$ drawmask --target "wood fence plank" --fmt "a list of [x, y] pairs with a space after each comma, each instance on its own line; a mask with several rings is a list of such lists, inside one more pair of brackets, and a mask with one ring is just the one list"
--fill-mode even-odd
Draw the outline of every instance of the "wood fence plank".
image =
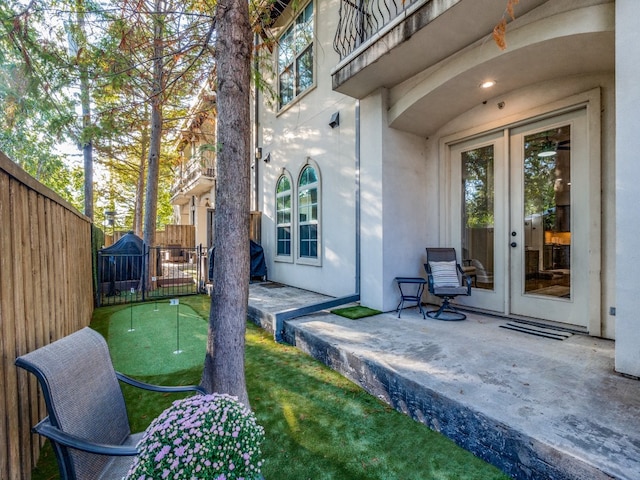
[[57, 327], [54, 290], [51, 283], [55, 282], [54, 263], [55, 254], [53, 240], [53, 223], [52, 212], [54, 205], [49, 199], [44, 199], [44, 207], [45, 220], [44, 224], [45, 230], [43, 237], [43, 243], [48, 253], [46, 260], [47, 276], [48, 280], [46, 293], [47, 299], [45, 311], [48, 333], [48, 339], [47, 344], [53, 342], [58, 338]]
[[[12, 406], [12, 400], [8, 396], [7, 386], [9, 379], [10, 360], [7, 354], [5, 331], [13, 328], [12, 320], [13, 316], [13, 303], [11, 298], [10, 283], [12, 276], [12, 266], [10, 260], [10, 255], [4, 254], [0, 256], [0, 353], [0, 380], [3, 386], [0, 390], [0, 479], [9, 478], [10, 467], [9, 460], [9, 446], [10, 441], [8, 423], [8, 416]], [[9, 201], [9, 177], [0, 171], [0, 225], [4, 227], [10, 225]], [[9, 235], [0, 235], [0, 251], [9, 253], [11, 239]]]
[[19, 267], [16, 257], [18, 253], [19, 237], [15, 234], [17, 218], [15, 213], [19, 184], [10, 178], [8, 203], [9, 211], [9, 239], [3, 254], [8, 256], [10, 266], [10, 275], [11, 283], [3, 294], [3, 301], [9, 308], [8, 322], [3, 325], [4, 347], [3, 353], [6, 371], [5, 378], [5, 394], [11, 406], [6, 411], [8, 440], [7, 445], [7, 457], [9, 465], [9, 472], [8, 479], [17, 479], [16, 465], [20, 465], [20, 440], [21, 436], [18, 412], [18, 400], [19, 391], [17, 370], [13, 364], [16, 354], [16, 339], [22, 326], [14, 320], [21, 314], [15, 298], [16, 284], [22, 285], [22, 272], [16, 271]]
[[[27, 216], [29, 235], [28, 239], [29, 247], [28, 268], [30, 273], [29, 280], [26, 286], [29, 294], [27, 299], [29, 307], [27, 337], [27, 351], [33, 351], [40, 346], [42, 318], [42, 297], [40, 287], [41, 278], [40, 265], [40, 257], [41, 253], [39, 233], [40, 229], [38, 214], [38, 194], [31, 189], [28, 193], [28, 212], [31, 217], [35, 217], [32, 222]], [[31, 426], [43, 418], [40, 406], [37, 380], [33, 375], [29, 375], [29, 409]], [[38, 457], [41, 443], [31, 434], [31, 455], [33, 468]]]
[[[30, 261], [28, 194], [28, 189], [23, 184], [13, 181], [11, 189], [12, 194], [12, 216], [14, 220], [13, 235], [13, 247], [14, 273], [13, 290], [15, 309], [15, 351], [14, 358], [28, 352], [28, 340], [31, 316], [32, 296], [29, 284], [31, 279], [30, 273], [31, 269]], [[19, 430], [18, 444], [21, 458], [29, 458], [31, 450], [31, 429], [24, 426], [31, 425], [29, 381], [27, 372], [22, 371], [18, 372], [15, 366], [18, 385], [17, 407], [14, 411], [19, 421]]]
[[[49, 267], [50, 263], [50, 258], [53, 254], [48, 243], [48, 237], [50, 233], [50, 228], [48, 211], [51, 207], [51, 201], [43, 196], [39, 194], [38, 201], [37, 219], [39, 226], [39, 241], [41, 252], [39, 262], [40, 280], [36, 286], [40, 292], [41, 296], [41, 318], [39, 330], [40, 340], [39, 338], [38, 347], [46, 345], [52, 342], [52, 320], [51, 297], [51, 290], [50, 286], [51, 276]], [[38, 394], [38, 400], [39, 418], [44, 418], [47, 414], [43, 396]], [[44, 439], [38, 436], [40, 446], [44, 445]], [[37, 462], [39, 454], [32, 461]]]

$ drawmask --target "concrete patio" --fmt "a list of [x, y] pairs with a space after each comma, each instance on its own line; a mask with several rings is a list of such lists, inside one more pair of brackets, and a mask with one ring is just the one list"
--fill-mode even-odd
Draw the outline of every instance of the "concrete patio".
[[[614, 342], [578, 334], [561, 341], [502, 328], [509, 319], [472, 314], [463, 322], [446, 322], [423, 317], [415, 308], [404, 309], [400, 318], [392, 312], [353, 321], [324, 311], [282, 321], [277, 313], [332, 299], [312, 292], [267, 282], [250, 285], [250, 317], [268, 330], [281, 329], [282, 338], [335, 369], [390, 405], [453, 439], [457, 443], [518, 479], [640, 479], [640, 381], [614, 373]], [[420, 447], [416, 445], [416, 461], [420, 461]]]

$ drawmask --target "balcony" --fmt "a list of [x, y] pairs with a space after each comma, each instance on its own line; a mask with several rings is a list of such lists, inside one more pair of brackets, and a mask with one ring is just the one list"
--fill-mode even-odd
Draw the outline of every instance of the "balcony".
[[181, 174], [175, 181], [171, 189], [171, 203], [177, 205], [185, 204], [190, 200], [191, 196], [197, 196], [202, 194], [211, 190], [215, 183], [215, 168], [213, 160], [202, 155], [199, 155], [190, 159], [187, 163], [183, 164]]
[[[453, 56], [476, 42], [492, 43], [491, 32], [502, 16], [507, 2], [503, 0], [341, 0], [338, 25], [334, 40], [334, 48], [342, 58], [332, 72], [333, 89], [355, 98], [363, 98], [380, 87], [391, 88]], [[515, 17], [520, 18], [547, 0], [531, 0], [517, 4]]]
[[340, 4], [339, 22], [334, 41], [334, 49], [340, 56], [341, 60], [347, 57], [376, 34], [400, 16], [405, 17], [410, 6], [421, 0], [379, 0], [375, 2], [370, 2], [363, 0], [342, 0]]

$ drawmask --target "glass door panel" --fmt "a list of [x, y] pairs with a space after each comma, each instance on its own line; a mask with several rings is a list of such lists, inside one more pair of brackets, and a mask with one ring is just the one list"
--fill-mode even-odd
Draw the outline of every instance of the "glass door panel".
[[508, 191], [507, 187], [508, 177], [505, 164], [505, 132], [499, 131], [482, 137], [452, 145], [450, 151], [452, 182], [450, 206], [451, 236], [449, 245], [453, 245], [456, 250], [459, 262], [472, 281], [472, 295], [468, 297], [456, 297], [455, 303], [498, 312], [505, 312], [505, 303], [506, 241], [506, 227], [507, 203], [504, 199]]
[[473, 286], [477, 288], [494, 290], [494, 224], [495, 220], [494, 209], [494, 144], [461, 152], [462, 182], [462, 240], [462, 268], [471, 277]]
[[581, 326], [586, 326], [588, 317], [589, 240], [590, 208], [586, 110], [582, 109], [513, 129], [510, 133], [510, 169], [509, 300], [509, 313]]
[[468, 297], [456, 297], [455, 302], [461, 305], [505, 314], [542, 319], [584, 327], [588, 318], [590, 216], [598, 211], [590, 197], [590, 179], [586, 108], [553, 117], [463, 141], [449, 146], [449, 162], [451, 178], [446, 222], [451, 236], [443, 238], [443, 245], [455, 246], [461, 265], [472, 279], [472, 294]]
[[543, 295], [561, 298], [571, 298], [571, 152], [571, 124], [524, 136], [524, 245], [524, 294]]

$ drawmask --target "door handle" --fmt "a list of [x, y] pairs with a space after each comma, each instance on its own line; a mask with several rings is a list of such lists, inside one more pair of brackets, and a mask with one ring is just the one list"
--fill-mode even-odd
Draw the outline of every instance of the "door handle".
[[515, 248], [517, 245], [517, 243], [515, 242], [511, 242], [510, 245], [511, 247]]

